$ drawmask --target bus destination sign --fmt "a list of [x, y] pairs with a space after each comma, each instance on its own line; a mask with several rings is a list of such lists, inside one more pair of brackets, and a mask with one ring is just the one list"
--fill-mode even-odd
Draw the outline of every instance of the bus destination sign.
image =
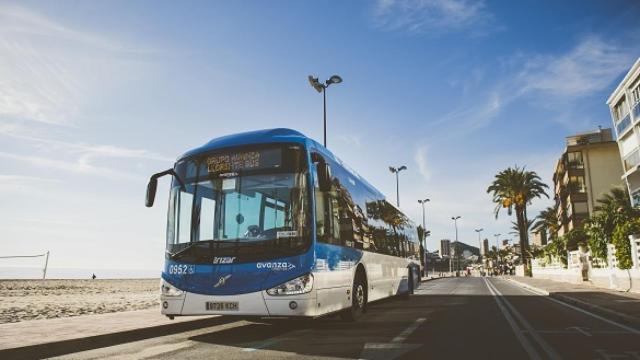
[[207, 158], [207, 165], [209, 173], [219, 173], [234, 172], [244, 170], [252, 170], [276, 167], [280, 166], [280, 151], [275, 149], [276, 155], [273, 150], [260, 150], [258, 151], [252, 151], [231, 153], [214, 155]]

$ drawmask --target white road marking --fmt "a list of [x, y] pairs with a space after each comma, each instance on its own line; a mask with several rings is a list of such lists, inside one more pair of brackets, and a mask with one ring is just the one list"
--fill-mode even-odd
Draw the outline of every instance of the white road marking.
[[376, 360], [391, 360], [399, 357], [422, 346], [419, 344], [407, 344], [403, 343], [420, 325], [426, 321], [426, 318], [418, 318], [410, 325], [388, 343], [365, 343], [365, 344], [361, 353], [359, 359]]
[[584, 335], [585, 336], [591, 337], [593, 335], [585, 330], [588, 328], [583, 328], [578, 326], [574, 326], [572, 327], [568, 327], [567, 330], [574, 329], [578, 332]]
[[252, 347], [243, 348], [242, 351], [245, 352], [253, 352], [257, 350], [262, 349], [280, 342], [285, 339], [270, 339], [261, 342], [257, 344]]
[[[556, 303], [570, 308], [574, 310], [590, 316], [616, 326], [629, 332], [640, 336], [640, 330], [635, 329], [630, 327], [608, 319], [596, 314], [595, 314], [583, 309], [556, 299], [547, 296], [543, 297], [548, 300]], [[521, 287], [524, 289], [532, 293], [539, 294], [525, 287]]]
[[530, 335], [536, 342], [545, 352], [548, 355], [547, 358], [552, 359], [560, 359], [561, 357], [536, 331], [526, 320], [509, 302], [500, 292], [491, 281], [486, 282], [491, 286], [496, 293], [501, 297], [501, 299], [507, 307], [516, 318], [524, 327], [528, 331]]
[[251, 344], [253, 346], [249, 346], [242, 349], [243, 352], [254, 352], [258, 350], [263, 349], [270, 346], [281, 342], [287, 340], [291, 340], [293, 335], [298, 336], [306, 334], [312, 331], [309, 329], [300, 330], [291, 332], [292, 333], [287, 333], [281, 336], [267, 339]]
[[494, 298], [500, 310], [510, 326], [516, 337], [531, 359], [537, 359], [535, 360], [542, 359], [535, 350], [532, 345], [526, 337], [522, 335], [522, 332], [511, 315], [502, 303], [496, 292], [491, 288], [487, 279], [483, 278], [485, 284]]
[[408, 336], [412, 333], [425, 321], [426, 321], [426, 318], [419, 318], [414, 321], [415, 322], [403, 331], [390, 342], [395, 343], [400, 343], [405, 341]]

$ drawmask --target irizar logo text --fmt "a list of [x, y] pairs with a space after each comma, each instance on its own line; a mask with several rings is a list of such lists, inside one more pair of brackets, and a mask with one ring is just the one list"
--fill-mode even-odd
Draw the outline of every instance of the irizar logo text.
[[288, 262], [260, 262], [256, 264], [257, 269], [268, 269], [276, 271], [287, 271], [295, 268], [295, 265]]
[[213, 260], [213, 264], [230, 264], [234, 262], [236, 258], [237, 257], [214, 257]]

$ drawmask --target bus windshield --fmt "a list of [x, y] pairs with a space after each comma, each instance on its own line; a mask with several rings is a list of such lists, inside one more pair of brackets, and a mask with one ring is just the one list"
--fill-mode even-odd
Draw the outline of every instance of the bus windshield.
[[167, 237], [167, 253], [172, 259], [195, 263], [218, 263], [223, 256], [223, 262], [240, 262], [255, 261], [297, 254], [307, 249], [310, 242], [306, 216], [308, 199], [306, 162], [303, 149], [297, 145], [274, 146], [234, 149], [196, 157], [179, 162], [176, 166], [176, 173], [186, 182], [184, 187], [175, 181], [170, 194]]

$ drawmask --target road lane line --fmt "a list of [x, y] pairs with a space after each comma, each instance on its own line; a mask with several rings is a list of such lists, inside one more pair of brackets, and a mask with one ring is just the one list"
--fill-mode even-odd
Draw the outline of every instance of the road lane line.
[[285, 339], [280, 339], [274, 338], [276, 339], [271, 339], [263, 341], [259, 343], [252, 347], [243, 348], [242, 351], [245, 352], [253, 352], [257, 350], [265, 348], [280, 342], [284, 340]]
[[530, 359], [541, 360], [541, 358], [527, 338], [523, 336], [520, 329], [511, 315], [502, 303], [500, 298], [498, 296], [490, 286], [486, 278], [483, 277], [485, 284], [494, 298], [497, 304], [499, 309], [510, 326], [513, 332], [520, 343], [529, 356]]
[[395, 343], [397, 343], [404, 342], [408, 336], [412, 333], [425, 321], [426, 321], [426, 318], [418, 318], [407, 328], [403, 331], [390, 342]]
[[546, 342], [526, 320], [511, 304], [495, 286], [489, 279], [488, 283], [501, 298], [501, 299], [507, 307], [516, 318], [524, 327], [528, 331], [530, 335], [536, 342], [545, 352], [549, 356], [546, 358], [555, 359], [561, 359], [561, 356]]
[[[606, 318], [570, 304], [564, 302], [550, 297], [548, 296], [544, 296], [545, 299], [570, 308], [574, 310], [585, 314], [598, 319], [605, 322], [616, 326], [636, 335], [640, 335], [640, 330], [627, 326]], [[521, 287], [524, 289], [534, 294], [541, 295], [531, 290], [525, 287]]]

